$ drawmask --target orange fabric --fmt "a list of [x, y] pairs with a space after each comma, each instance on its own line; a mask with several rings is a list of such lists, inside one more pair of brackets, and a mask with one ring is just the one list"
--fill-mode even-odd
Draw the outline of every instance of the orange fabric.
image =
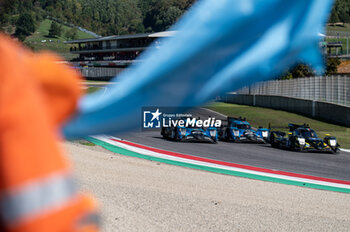
[[[88, 213], [93, 213], [96, 207], [93, 201], [89, 198], [85, 196], [80, 196], [77, 198], [72, 200], [69, 204], [64, 206], [60, 209], [57, 209], [56, 211], [48, 213], [42, 217], [37, 218], [21, 224], [15, 228], [9, 230], [9, 232], [23, 232], [21, 231], [30, 232], [72, 232], [70, 231], [79, 232], [94, 232], [99, 231], [95, 224], [78, 225], [82, 216]], [[77, 217], [78, 214], [80, 217]]]
[[[54, 173], [70, 172], [68, 163], [62, 155], [58, 142], [59, 136], [58, 127], [74, 110], [81, 92], [79, 86], [80, 77], [74, 70], [63, 64], [57, 64], [58, 58], [51, 54], [47, 53], [35, 55], [24, 49], [19, 44], [0, 34], [0, 193], [13, 191], [24, 186], [29, 183], [42, 179]], [[91, 211], [95, 208], [89, 204], [90, 200], [79, 197], [72, 203], [55, 212], [46, 212], [41, 220], [35, 219], [10, 231], [80, 231], [72, 229], [72, 222], [77, 220], [86, 210]]]
[[50, 113], [50, 118], [53, 119], [53, 123], [57, 125], [63, 122], [70, 115], [75, 111], [78, 99], [81, 94], [81, 90], [78, 86], [81, 79], [79, 74], [73, 69], [62, 63], [57, 63], [60, 59], [54, 55], [49, 53], [42, 53], [34, 56], [30, 59], [25, 60], [27, 67], [31, 67], [28, 71], [38, 82], [45, 95], [45, 99]]

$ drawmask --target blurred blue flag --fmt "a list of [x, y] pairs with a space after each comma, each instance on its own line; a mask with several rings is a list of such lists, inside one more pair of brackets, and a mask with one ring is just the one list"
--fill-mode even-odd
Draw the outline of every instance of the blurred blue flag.
[[76, 138], [94, 134], [115, 133], [141, 127], [141, 106], [196, 106], [204, 103], [218, 94], [237, 89], [255, 82], [272, 78], [279, 75], [289, 67], [299, 61], [311, 64], [316, 70], [321, 71], [323, 67], [323, 59], [320, 53], [318, 45], [319, 40], [318, 33], [322, 32], [332, 5], [332, 0], [203, 0], [194, 5], [190, 10], [172, 29], [177, 31], [175, 36], [163, 40], [160, 48], [153, 46], [142, 54], [140, 58], [141, 62], [132, 66], [118, 77], [118, 84], [109, 89], [106, 93], [100, 92], [84, 97], [80, 102], [79, 111], [63, 129], [64, 135], [68, 138]]

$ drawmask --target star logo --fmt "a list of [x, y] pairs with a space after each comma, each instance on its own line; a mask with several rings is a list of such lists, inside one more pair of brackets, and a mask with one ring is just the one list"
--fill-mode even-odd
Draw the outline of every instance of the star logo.
[[161, 122], [160, 117], [162, 114], [159, 109], [158, 107], [157, 110], [153, 111], [146, 111], [148, 110], [143, 111], [143, 128], [160, 128], [161, 126]]
[[162, 113], [159, 112], [159, 109], [157, 109], [156, 112], [150, 114], [154, 115], [153, 116], [151, 120], [152, 121], [156, 119], [159, 120], [159, 117]]

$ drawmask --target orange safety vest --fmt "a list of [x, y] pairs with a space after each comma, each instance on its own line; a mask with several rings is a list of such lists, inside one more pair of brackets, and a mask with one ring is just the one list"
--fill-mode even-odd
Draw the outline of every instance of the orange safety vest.
[[0, 231], [27, 232], [61, 232], [75, 231], [88, 232], [97, 231], [97, 218], [95, 205], [92, 199], [78, 192], [75, 186], [69, 164], [63, 156], [62, 151], [58, 143], [59, 139], [59, 126], [74, 111], [81, 92], [79, 85], [80, 75], [71, 68], [63, 64], [58, 63], [59, 59], [50, 53], [33, 54], [6, 36], [0, 34], [0, 227]]

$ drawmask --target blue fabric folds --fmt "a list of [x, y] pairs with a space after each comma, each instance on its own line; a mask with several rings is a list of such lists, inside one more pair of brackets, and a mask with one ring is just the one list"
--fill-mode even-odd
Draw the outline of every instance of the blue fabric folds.
[[194, 5], [172, 29], [177, 31], [175, 36], [161, 41], [161, 47], [152, 46], [140, 56], [141, 62], [132, 66], [118, 77], [118, 83], [107, 91], [103, 91], [84, 97], [80, 102], [79, 111], [65, 126], [63, 130], [64, 134], [67, 138], [76, 138], [94, 134], [123, 132], [135, 128], [141, 128], [141, 106], [196, 106], [204, 103], [218, 94], [237, 89], [255, 82], [272, 78], [279, 74], [298, 61], [302, 61], [311, 64], [317, 70], [322, 70], [324, 60], [320, 54], [318, 44], [319, 40], [318, 33], [322, 32], [331, 8], [332, 0], [203, 0]]

